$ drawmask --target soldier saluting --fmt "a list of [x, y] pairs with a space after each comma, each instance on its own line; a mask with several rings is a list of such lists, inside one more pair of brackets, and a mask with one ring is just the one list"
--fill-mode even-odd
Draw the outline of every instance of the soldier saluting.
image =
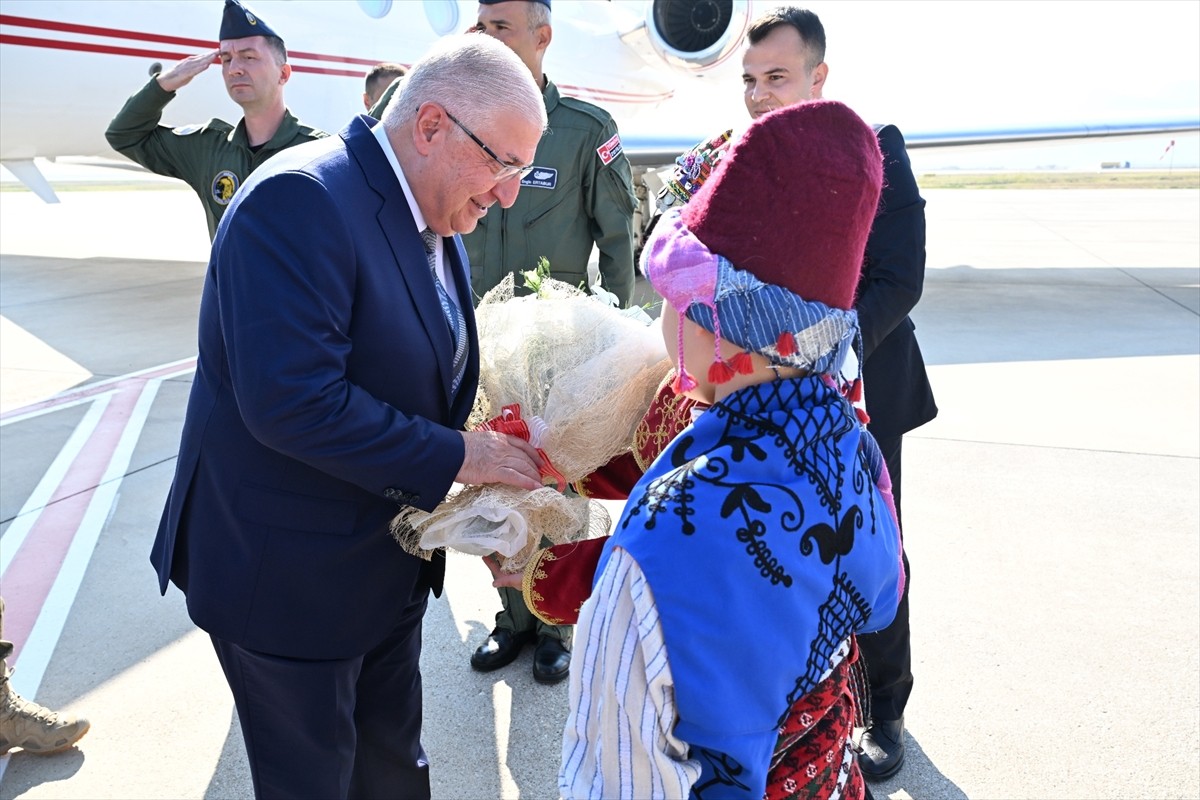
[[[211, 239], [230, 200], [247, 176], [271, 156], [288, 147], [325, 136], [324, 132], [303, 124], [287, 110], [282, 92], [292, 73], [283, 39], [260, 17], [237, 0], [226, 0], [219, 35], [219, 49], [193, 55], [154, 77], [127, 101], [108, 126], [106, 137], [111, 147], [152, 172], [184, 180], [202, 198]], [[162, 112], [178, 90], [212, 65], [218, 57], [228, 95], [242, 108], [243, 118], [235, 125], [214, 117], [206, 123], [172, 128], [160, 124]]]

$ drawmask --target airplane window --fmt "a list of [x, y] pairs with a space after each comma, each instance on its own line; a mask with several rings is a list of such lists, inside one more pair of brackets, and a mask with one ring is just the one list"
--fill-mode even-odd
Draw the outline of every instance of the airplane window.
[[444, 35], [458, 31], [459, 23], [459, 12], [456, 0], [424, 0], [423, 5], [427, 19], [432, 29], [439, 35]]
[[357, 0], [360, 7], [368, 16], [376, 19], [380, 19], [387, 15], [391, 9], [392, 5], [392, 0]]

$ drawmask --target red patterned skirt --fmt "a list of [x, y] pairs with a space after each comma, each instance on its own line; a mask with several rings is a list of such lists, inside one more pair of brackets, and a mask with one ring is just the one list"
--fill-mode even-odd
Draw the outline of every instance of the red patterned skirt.
[[857, 643], [852, 640], [850, 653], [829, 676], [792, 706], [780, 731], [767, 782], [766, 800], [863, 800], [865, 789], [852, 739], [857, 709], [851, 668], [858, 658]]

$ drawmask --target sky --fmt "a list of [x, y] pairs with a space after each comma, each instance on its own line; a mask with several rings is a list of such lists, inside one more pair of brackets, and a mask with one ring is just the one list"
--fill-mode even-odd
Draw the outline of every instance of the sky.
[[[815, 1], [802, 4], [819, 14], [826, 30], [829, 73], [824, 96], [846, 102], [870, 122], [891, 122], [904, 130], [927, 131], [1200, 117], [1200, 3], [1195, 0], [995, 0]], [[1084, 144], [1070, 152], [1061, 145], [1044, 148], [999, 148], [990, 155], [966, 158], [958, 150], [953, 161], [986, 162], [993, 159], [1033, 166], [1098, 166], [1101, 161], [1132, 161], [1137, 166], [1164, 166], [1171, 158], [1176, 167], [1200, 165], [1200, 136], [1189, 134], [1136, 140], [1114, 139]], [[680, 88], [678, 101], [689, 107], [706, 106], [716, 128], [721, 118], [744, 120], [738, 63], [731, 74], [719, 76], [708, 90]], [[1162, 162], [1158, 160], [1173, 137], [1177, 144]], [[755, 13], [774, 3], [754, 2]]]

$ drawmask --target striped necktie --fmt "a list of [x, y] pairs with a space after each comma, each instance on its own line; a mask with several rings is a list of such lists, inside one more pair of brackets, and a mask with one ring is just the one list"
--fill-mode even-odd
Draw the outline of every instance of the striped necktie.
[[427, 227], [421, 233], [428, 263], [437, 291], [441, 307], [449, 327], [454, 348], [452, 388], [452, 393], [456, 393], [465, 373], [467, 358], [467, 332], [465, 319], [460, 308], [453, 302], [438, 275], [436, 267], [436, 250], [437, 234]]

